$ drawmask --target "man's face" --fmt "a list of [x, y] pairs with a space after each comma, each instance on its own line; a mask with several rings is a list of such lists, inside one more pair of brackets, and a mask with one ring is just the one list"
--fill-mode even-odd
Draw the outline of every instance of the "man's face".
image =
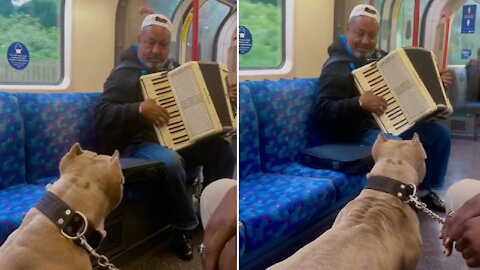
[[351, 19], [347, 27], [347, 44], [352, 51], [355, 57], [362, 58], [366, 58], [370, 56], [374, 53], [376, 45], [379, 28], [377, 21], [373, 18], [366, 16], [358, 16]]
[[157, 70], [164, 64], [168, 57], [170, 46], [170, 32], [164, 27], [156, 25], [152, 25], [144, 28], [140, 34], [138, 40], [138, 56], [147, 67], [151, 69]]

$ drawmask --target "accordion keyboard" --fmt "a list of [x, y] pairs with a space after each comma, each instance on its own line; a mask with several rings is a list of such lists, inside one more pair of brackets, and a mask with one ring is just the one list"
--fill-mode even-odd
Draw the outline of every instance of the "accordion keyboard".
[[174, 97], [173, 92], [167, 78], [167, 73], [165, 71], [161, 76], [152, 79], [153, 90], [154, 89], [152, 98], [156, 100], [157, 104], [161, 106], [167, 110], [169, 114], [169, 122], [165, 127], [171, 135], [172, 140], [174, 144], [180, 144], [189, 140], [189, 137], [185, 125], [184, 121], [183, 121], [177, 104]]
[[411, 127], [399, 104], [396, 100], [390, 89], [378, 70], [376, 66], [372, 64], [370, 67], [362, 72], [362, 81], [358, 83], [364, 85], [363, 89], [372, 89], [373, 93], [377, 96], [382, 97], [387, 101], [387, 107], [382, 115], [378, 116], [380, 120], [379, 124], [384, 131], [395, 131], [390, 133], [397, 135], [402, 133], [406, 130]]

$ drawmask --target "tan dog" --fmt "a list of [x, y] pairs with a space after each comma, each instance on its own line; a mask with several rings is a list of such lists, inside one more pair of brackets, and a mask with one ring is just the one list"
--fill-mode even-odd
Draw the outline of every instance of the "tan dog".
[[[421, 250], [421, 236], [419, 230], [419, 221], [416, 213], [409, 205], [389, 194], [384, 192], [365, 188], [357, 197], [346, 205], [337, 216], [332, 228], [285, 260], [268, 269], [301, 269], [356, 270], [415, 270]], [[387, 140], [380, 134], [372, 149], [372, 155], [376, 164], [367, 176], [385, 176], [405, 183], [418, 185], [423, 179], [425, 175], [425, 162], [426, 154], [416, 133], [411, 141], [399, 141]]]
[[[81, 150], [80, 144], [75, 144], [65, 156], [60, 160], [60, 179], [52, 185], [47, 186], [47, 190], [55, 194], [73, 209], [82, 213], [91, 221], [97, 230], [103, 231], [104, 220], [111, 211], [118, 206], [122, 196], [123, 188], [123, 176], [120, 165], [118, 150], [112, 157]], [[62, 235], [58, 227], [46, 216], [36, 208], [32, 208], [26, 215], [20, 227], [10, 235], [6, 241], [0, 248], [0, 268], [11, 270], [88, 270], [92, 269], [88, 253], [84, 249]]]

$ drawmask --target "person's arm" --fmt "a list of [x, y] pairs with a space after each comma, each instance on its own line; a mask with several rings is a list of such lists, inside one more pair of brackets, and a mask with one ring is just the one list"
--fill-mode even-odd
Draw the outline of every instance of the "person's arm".
[[236, 185], [228, 191], [214, 212], [205, 228], [203, 245], [206, 246], [202, 258], [202, 265], [204, 269], [209, 270], [218, 268], [220, 254], [222, 254], [222, 258], [227, 257], [236, 258], [236, 250], [226, 246], [226, 245], [236, 234], [237, 214], [237, 204]]
[[[138, 78], [131, 78], [132, 73], [123, 73], [123, 69], [119, 71], [113, 71], [104, 84], [104, 91], [100, 100], [95, 109], [95, 116], [98, 127], [126, 126], [139, 121], [143, 118], [147, 119], [153, 124], [160, 126], [168, 123], [169, 116], [167, 110], [156, 104], [156, 100], [143, 100], [139, 91]], [[129, 76], [131, 81], [128, 80]]]
[[[315, 115], [318, 125], [323, 126], [334, 126], [351, 120], [368, 116], [368, 113], [361, 108], [359, 101], [359, 96], [354, 87], [352, 78], [349, 70], [345, 70], [339, 74], [335, 74], [325, 69], [319, 79], [319, 96], [315, 105]], [[333, 68], [336, 69], [337, 65], [331, 65], [329, 69]]]
[[[457, 250], [460, 249], [463, 251], [467, 245], [465, 241], [469, 241], [469, 245], [475, 246], [479, 247], [476, 251], [480, 251], [480, 237], [480, 233], [472, 232], [472, 230], [479, 230], [480, 226], [480, 219], [479, 221], [480, 213], [480, 194], [469, 200], [460, 208], [456, 212], [453, 216], [447, 216], [444, 224], [441, 230], [440, 237], [443, 241], [443, 244], [445, 248], [445, 253], [447, 256], [451, 254], [454, 242], [457, 242], [456, 246]], [[472, 228], [471, 225], [479, 225], [475, 228]], [[477, 256], [477, 254], [472, 254], [472, 256]], [[458, 246], [459, 242], [461, 246]], [[463, 238], [463, 240], [459, 240]]]
[[140, 102], [137, 97], [135, 91], [136, 86], [127, 80], [127, 76], [120, 71], [113, 71], [107, 79], [104, 85], [104, 91], [99, 102], [95, 108], [94, 111], [96, 123], [100, 128], [109, 128], [126, 125], [129, 123], [140, 120], [140, 115], [139, 108]]
[[453, 81], [453, 78], [450, 71], [446, 70], [442, 70], [444, 71], [440, 71], [441, 80], [444, 86], [444, 87], [448, 89], [451, 85]]
[[236, 269], [237, 264], [236, 261], [236, 235], [234, 235], [225, 245], [219, 256], [218, 265], [219, 270], [223, 270]]

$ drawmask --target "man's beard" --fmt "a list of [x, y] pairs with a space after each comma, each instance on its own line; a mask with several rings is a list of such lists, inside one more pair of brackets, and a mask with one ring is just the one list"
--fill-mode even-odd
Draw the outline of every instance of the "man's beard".
[[369, 52], [365, 53], [361, 53], [357, 51], [354, 51], [353, 54], [356, 58], [369, 58], [375, 51], [375, 49], [370, 50]]
[[156, 72], [157, 71], [159, 71], [164, 64], [165, 64], [166, 60], [164, 62], [160, 63], [144, 62], [144, 65], [149, 69]]

